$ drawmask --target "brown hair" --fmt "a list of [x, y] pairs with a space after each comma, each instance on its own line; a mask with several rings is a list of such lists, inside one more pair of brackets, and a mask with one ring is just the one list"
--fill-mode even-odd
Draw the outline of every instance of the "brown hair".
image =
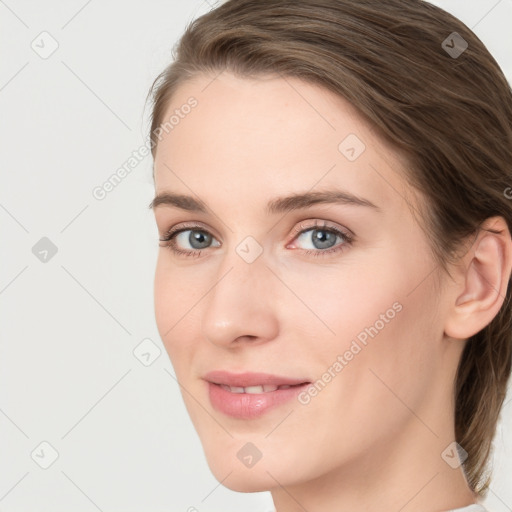
[[[406, 156], [409, 163], [406, 179], [425, 199], [422, 216], [436, 262], [445, 270], [464, 240], [478, 232], [482, 223], [489, 217], [501, 215], [512, 232], [512, 204], [510, 197], [512, 154], [512, 91], [498, 64], [475, 34], [459, 20], [441, 9], [421, 0], [229, 0], [189, 24], [173, 54], [174, 60], [155, 80], [150, 91], [153, 101], [150, 138], [154, 158], [158, 143], [156, 134], [176, 87], [197, 74], [217, 74], [226, 69], [239, 76], [273, 75], [299, 78], [326, 88], [350, 101], [384, 138]], [[490, 474], [486, 469], [511, 370], [512, 352], [512, 305], [509, 285], [504, 303], [492, 322], [468, 340], [459, 364], [454, 390], [456, 440], [469, 455], [463, 465], [470, 488], [484, 498], [490, 482]]]

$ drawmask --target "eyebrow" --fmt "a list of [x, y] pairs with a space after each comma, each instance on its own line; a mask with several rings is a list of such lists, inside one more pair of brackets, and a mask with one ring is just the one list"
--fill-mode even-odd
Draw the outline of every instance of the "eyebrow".
[[[321, 191], [298, 193], [273, 199], [268, 202], [266, 210], [267, 214], [275, 214], [288, 212], [307, 208], [317, 204], [338, 204], [368, 207], [376, 210], [380, 212], [380, 208], [369, 200], [355, 195], [346, 191], [338, 190]], [[154, 209], [160, 206], [169, 206], [178, 208], [186, 211], [195, 212], [207, 213], [207, 208], [205, 203], [199, 199], [190, 196], [165, 192], [156, 195], [148, 207]]]

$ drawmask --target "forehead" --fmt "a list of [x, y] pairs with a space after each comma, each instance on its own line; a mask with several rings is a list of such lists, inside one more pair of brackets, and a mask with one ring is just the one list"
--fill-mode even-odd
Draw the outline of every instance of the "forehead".
[[[187, 194], [192, 191], [202, 197], [221, 198], [265, 197], [318, 188], [341, 187], [376, 202], [399, 202], [407, 193], [407, 187], [399, 171], [404, 167], [402, 157], [379, 138], [370, 125], [348, 101], [321, 87], [295, 78], [271, 77], [243, 78], [224, 72], [217, 76], [200, 75], [177, 89], [163, 117], [163, 123], [174, 115], [173, 122], [167, 131], [162, 131], [155, 158], [155, 181], [157, 193], [166, 190]], [[195, 106], [188, 109], [191, 99], [195, 99]]]

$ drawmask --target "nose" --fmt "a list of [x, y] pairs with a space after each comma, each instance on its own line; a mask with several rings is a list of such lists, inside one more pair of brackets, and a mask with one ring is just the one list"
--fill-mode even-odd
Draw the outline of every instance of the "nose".
[[276, 286], [280, 283], [265, 264], [263, 257], [251, 263], [245, 262], [235, 253], [232, 257], [226, 259], [214, 281], [210, 291], [202, 302], [201, 321], [202, 332], [206, 339], [216, 345], [227, 348], [236, 347], [248, 342], [252, 344], [268, 342], [277, 337], [279, 328], [278, 319]]

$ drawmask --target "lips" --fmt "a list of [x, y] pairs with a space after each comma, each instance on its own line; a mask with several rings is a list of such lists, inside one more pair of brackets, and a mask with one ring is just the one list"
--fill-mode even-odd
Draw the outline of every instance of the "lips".
[[247, 373], [235, 374], [223, 371], [215, 371], [207, 374], [203, 377], [207, 384], [207, 390], [210, 401], [214, 409], [226, 415], [239, 419], [248, 420], [258, 418], [268, 411], [283, 405], [297, 396], [310, 382], [305, 379], [300, 379], [261, 373]]

